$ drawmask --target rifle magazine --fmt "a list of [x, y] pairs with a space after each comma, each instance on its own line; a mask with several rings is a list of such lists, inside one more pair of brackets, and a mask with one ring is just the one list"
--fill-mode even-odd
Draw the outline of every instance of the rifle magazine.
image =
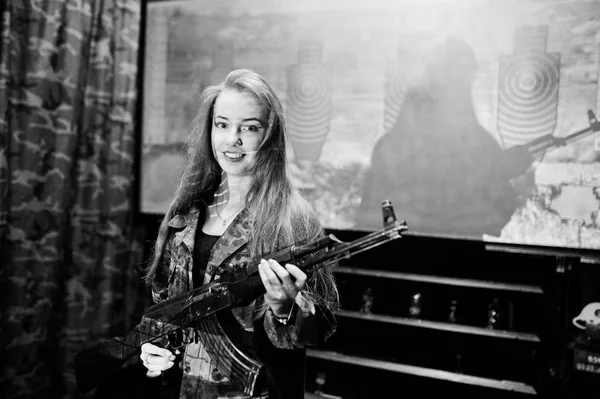
[[259, 361], [250, 357], [237, 348], [226, 334], [218, 320], [216, 315], [211, 315], [202, 319], [197, 323], [196, 328], [200, 341], [205, 347], [210, 356], [217, 364], [219, 371], [228, 377], [231, 383], [250, 396], [255, 396], [259, 395], [262, 388], [264, 376], [264, 365]]

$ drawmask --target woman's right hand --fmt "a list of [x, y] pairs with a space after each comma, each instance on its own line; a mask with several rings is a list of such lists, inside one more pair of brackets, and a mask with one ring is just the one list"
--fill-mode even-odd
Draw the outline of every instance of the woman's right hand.
[[143, 362], [143, 365], [148, 369], [147, 376], [153, 378], [161, 375], [162, 372], [170, 368], [174, 365], [175, 355], [171, 351], [149, 343], [146, 343], [141, 346], [141, 352], [140, 357]]

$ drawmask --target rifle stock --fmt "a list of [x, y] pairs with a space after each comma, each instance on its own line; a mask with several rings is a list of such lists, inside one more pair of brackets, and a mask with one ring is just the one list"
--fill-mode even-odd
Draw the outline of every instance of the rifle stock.
[[[193, 340], [202, 342], [213, 359], [217, 360], [220, 370], [230, 376], [231, 381], [246, 393], [253, 396], [260, 392], [264, 368], [260, 362], [247, 356], [233, 344], [225, 334], [216, 317], [216, 313], [226, 309], [247, 305], [265, 292], [258, 271], [259, 258], [246, 265], [236, 265], [230, 270], [217, 271], [219, 279], [178, 296], [170, 298], [149, 308], [137, 326], [124, 337], [111, 338], [91, 348], [77, 353], [75, 357], [76, 378], [79, 392], [86, 393], [116, 372], [127, 360], [140, 352], [141, 345], [148, 342], [171, 349], [179, 348]], [[303, 245], [292, 245], [262, 258], [276, 260], [283, 265], [291, 262], [308, 274], [322, 267], [328, 266], [401, 237], [401, 233], [408, 228], [406, 222], [397, 222], [391, 203], [387, 200], [382, 203], [384, 228], [350, 242], [343, 242], [330, 234]]]

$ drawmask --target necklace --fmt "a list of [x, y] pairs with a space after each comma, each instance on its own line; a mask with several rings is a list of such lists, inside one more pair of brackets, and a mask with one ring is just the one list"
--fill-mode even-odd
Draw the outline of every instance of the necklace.
[[225, 219], [220, 216], [218, 209], [218, 204], [215, 204], [215, 207], [216, 215], [222, 222], [222, 226], [226, 226], [227, 222], [227, 220], [233, 217], [243, 209], [243, 206], [237, 209], [232, 215]]

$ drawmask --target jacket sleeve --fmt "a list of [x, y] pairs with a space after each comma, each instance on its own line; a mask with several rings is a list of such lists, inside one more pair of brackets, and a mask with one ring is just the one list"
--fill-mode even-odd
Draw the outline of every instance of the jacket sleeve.
[[[320, 300], [319, 293], [314, 293], [310, 296], [300, 292], [296, 298], [285, 325], [279, 322], [269, 310], [265, 314], [263, 325], [266, 333], [273, 345], [278, 348], [291, 349], [309, 346], [317, 346], [322, 344], [336, 331], [337, 323], [333, 312], [324, 302]], [[316, 216], [314, 216], [310, 219], [311, 227], [308, 241], [314, 241], [325, 234]]]
[[271, 312], [267, 311], [264, 318], [263, 324], [265, 331], [271, 342], [275, 347], [283, 349], [289, 349], [302, 348], [308, 346], [317, 346], [322, 344], [335, 332], [337, 324], [334, 314], [326, 307], [314, 302], [300, 293], [297, 298], [291, 311], [288, 323], [283, 324], [276, 320]]

